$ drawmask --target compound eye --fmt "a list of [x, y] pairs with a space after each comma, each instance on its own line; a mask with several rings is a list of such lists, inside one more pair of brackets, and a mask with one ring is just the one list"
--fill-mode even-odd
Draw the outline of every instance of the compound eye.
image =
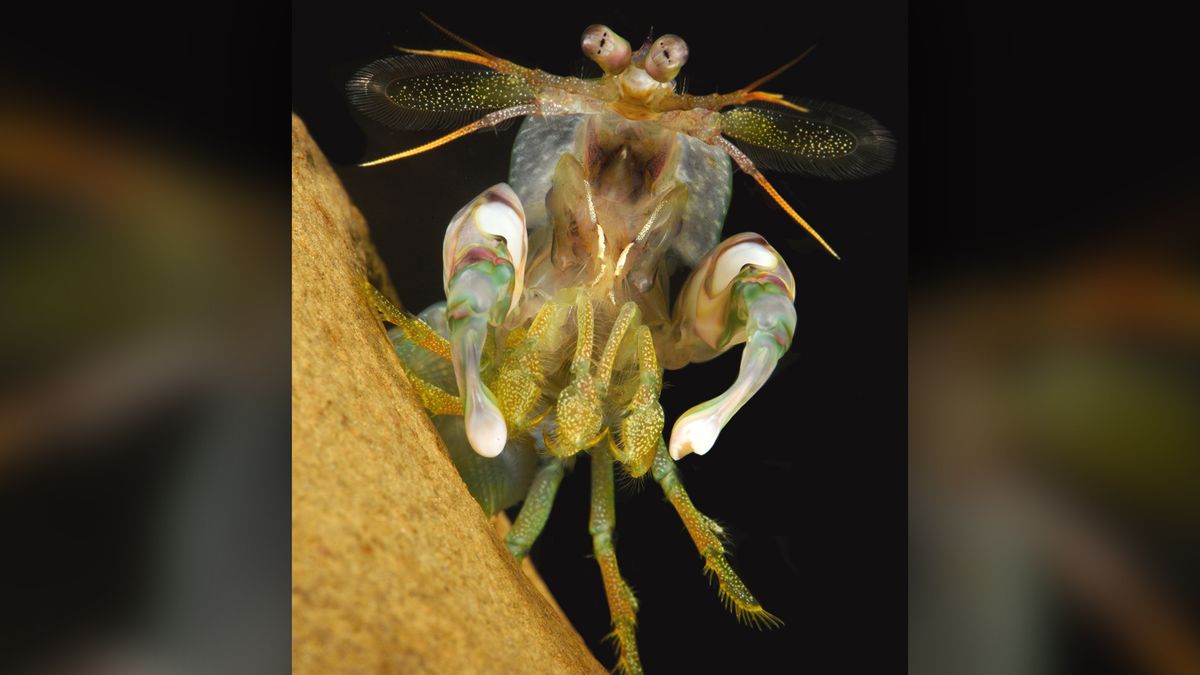
[[678, 36], [672, 34], [668, 34], [660, 37], [652, 44], [645, 60], [644, 68], [649, 75], [657, 81], [665, 83], [673, 81], [688, 58], [688, 48], [684, 40]]
[[629, 43], [605, 25], [595, 24], [584, 30], [581, 43], [582, 52], [599, 65], [607, 74], [614, 75], [623, 71], [629, 65], [632, 53]]

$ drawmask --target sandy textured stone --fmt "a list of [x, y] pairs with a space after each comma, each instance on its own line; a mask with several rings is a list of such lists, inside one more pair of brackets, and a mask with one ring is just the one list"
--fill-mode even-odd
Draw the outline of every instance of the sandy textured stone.
[[356, 293], [356, 283], [365, 273], [381, 282], [385, 275], [369, 243], [366, 224], [299, 119], [292, 116], [292, 437], [293, 670], [298, 673], [478, 673], [605, 673], [574, 630], [521, 571], [462, 482], [409, 385], [400, 374], [381, 325]]

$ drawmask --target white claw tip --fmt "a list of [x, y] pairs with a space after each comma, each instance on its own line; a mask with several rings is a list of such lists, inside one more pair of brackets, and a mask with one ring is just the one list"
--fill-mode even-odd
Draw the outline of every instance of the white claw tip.
[[507, 428], [502, 414], [493, 405], [473, 406], [466, 411], [465, 418], [466, 433], [471, 447], [481, 456], [491, 458], [498, 456], [504, 449], [507, 439]]
[[678, 460], [693, 452], [700, 455], [704, 455], [712, 448], [721, 429], [720, 421], [718, 416], [710, 413], [687, 413], [677, 421], [672, 430], [669, 445], [669, 452], [673, 459]]

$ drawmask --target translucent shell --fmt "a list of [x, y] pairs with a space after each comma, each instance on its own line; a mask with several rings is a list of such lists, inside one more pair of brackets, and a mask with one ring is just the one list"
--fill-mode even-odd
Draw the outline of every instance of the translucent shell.
[[[666, 137], [670, 147], [663, 147], [663, 153], [672, 163], [664, 168], [673, 184], [686, 185], [689, 192], [679, 233], [667, 245], [687, 265], [695, 264], [717, 244], [731, 198], [733, 168], [728, 156], [719, 149], [687, 135], [672, 134]], [[546, 209], [546, 197], [552, 185], [560, 158], [565, 154], [584, 158], [589, 124], [598, 127], [601, 144], [619, 145], [616, 141], [604, 141], [609, 129], [621, 128], [612, 116], [569, 115], [554, 117], [529, 117], [523, 123], [515, 140], [510, 167], [509, 181], [525, 207], [529, 229], [536, 232], [551, 222]]]

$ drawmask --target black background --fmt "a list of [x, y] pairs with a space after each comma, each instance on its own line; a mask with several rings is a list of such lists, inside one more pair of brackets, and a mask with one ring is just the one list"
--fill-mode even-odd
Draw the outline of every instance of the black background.
[[[649, 31], [677, 33], [689, 43], [690, 58], [682, 73], [690, 92], [730, 91], [759, 77], [816, 43], [813, 53], [765, 89], [842, 103], [871, 113], [891, 130], [899, 144], [898, 163], [888, 172], [868, 179], [841, 182], [772, 174], [776, 186], [844, 257], [834, 261], [740, 172], [723, 235], [756, 230], [774, 244], [796, 275], [799, 321], [793, 347], [768, 385], [728, 424], [711, 453], [679, 462], [684, 482], [698, 508], [726, 525], [733, 538], [733, 565], [765, 607], [787, 623], [768, 633], [739, 625], [702, 574], [703, 562], [656, 483], [618, 491], [616, 546], [622, 572], [640, 599], [638, 641], [648, 672], [701, 671], [754, 663], [790, 664], [878, 658], [860, 649], [864, 634], [885, 635], [882, 624], [898, 621], [897, 608], [880, 610], [880, 598], [894, 596], [904, 582], [902, 566], [881, 564], [882, 551], [900, 551], [903, 521], [901, 482], [904, 470], [904, 330], [907, 216], [907, 27], [902, 5], [881, 2], [874, 8], [801, 7], [777, 23], [738, 13], [716, 16], [675, 11], [583, 11], [567, 5], [544, 15], [497, 7], [470, 13], [428, 10], [438, 22], [499, 56], [558, 74], [580, 74], [579, 36], [589, 23], [604, 22], [637, 46]], [[391, 133], [364, 119], [360, 131], [341, 91], [353, 71], [399, 45], [420, 48], [456, 47], [408, 8], [341, 4], [295, 10], [294, 108], [327, 154], [362, 212], [405, 303], [415, 311], [441, 299], [440, 245], [450, 215], [485, 188], [507, 179], [508, 154], [517, 129], [480, 133], [411, 160], [363, 170], [352, 164], [422, 143], [437, 134]], [[565, 479], [549, 522], [532, 557], [567, 615], [602, 663], [613, 664], [608, 611], [587, 528], [589, 489], [586, 461]], [[725, 390], [736, 376], [740, 348], [714, 361], [667, 373], [662, 400], [670, 425], [684, 410]]]
[[[948, 284], [967, 276], [1007, 277], [1055, 267], [1117, 239], [1169, 237], [1181, 257], [1198, 253], [1194, 227], [1177, 234], [1148, 229], [1150, 224], [1121, 218], [1130, 207], [1152, 204], [1165, 196], [1173, 204], [1200, 179], [1200, 138], [1188, 126], [1196, 108], [1190, 73], [1198, 63], [1193, 26], [1159, 2], [1138, 3], [1136, 7], [1104, 8], [1078, 3], [951, 3], [915, 8], [911, 16], [913, 141], [912, 227], [909, 232], [910, 282], [915, 291]], [[1196, 213], [1188, 212], [1184, 221], [1196, 222]]]

